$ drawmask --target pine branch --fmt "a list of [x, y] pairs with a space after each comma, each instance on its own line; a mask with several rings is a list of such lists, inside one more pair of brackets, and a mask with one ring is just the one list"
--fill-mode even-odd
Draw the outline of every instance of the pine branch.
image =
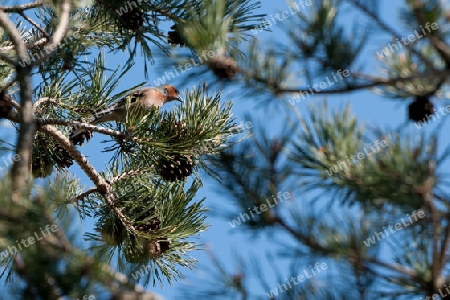
[[[358, 77], [362, 77], [368, 79], [370, 78], [371, 82], [363, 84], [348, 84], [342, 88], [331, 89], [327, 89], [316, 91], [314, 89], [314, 94], [321, 95], [340, 94], [373, 88], [383, 86], [389, 86], [394, 85], [397, 83], [405, 82], [409, 82], [416, 79], [426, 79], [432, 76], [449, 76], [450, 72], [446, 70], [442, 70], [440, 71], [428, 71], [414, 76], [394, 78], [379, 78], [367, 75], [362, 74], [358, 74]], [[253, 79], [258, 82], [261, 82], [266, 84], [273, 89], [276, 94], [305, 93], [311, 93], [310, 88], [293, 88], [289, 87], [283, 88], [278, 87], [277, 83], [268, 80], [264, 78], [258, 77], [257, 75], [250, 73], [244, 71], [248, 79]]]
[[50, 125], [42, 125], [38, 130], [52, 137], [70, 154], [83, 170], [89, 178], [90, 178], [100, 191], [104, 192], [108, 189], [108, 184], [103, 178], [95, 169], [86, 158], [86, 157], [77, 150], [63, 134], [54, 127]]
[[[21, 106], [20, 123], [20, 128], [16, 152], [22, 158], [15, 162], [12, 169], [12, 183], [14, 191], [12, 197], [13, 201], [19, 200], [19, 191], [23, 185], [23, 180], [26, 176], [28, 167], [31, 160], [32, 143], [35, 127], [33, 120], [33, 116], [34, 112], [32, 107], [31, 90], [31, 73], [32, 65], [27, 65], [23, 68], [18, 62], [14, 62], [19, 83], [20, 89]], [[4, 11], [0, 10], [0, 24], [11, 37], [14, 47], [15, 45], [18, 61], [25, 61], [28, 57], [26, 51], [25, 43], [21, 39], [20, 34], [13, 24], [8, 18]], [[62, 38], [68, 24], [70, 5], [70, 0], [63, 0], [61, 7], [61, 17], [59, 26], [55, 33], [50, 45], [59, 44]]]
[[[15, 75], [12, 80], [11, 80], [6, 84], [4, 85], [6, 86], [0, 87], [0, 91], [6, 91], [17, 82], [17, 78]], [[16, 110], [18, 106], [19, 108], [20, 106], [21, 105], [17, 105]]]
[[29, 9], [37, 8], [43, 5], [45, 3], [42, 1], [35, 1], [35, 2], [24, 4], [13, 6], [0, 6], [0, 10], [2, 10], [5, 12], [18, 12], [16, 13], [22, 12]]
[[[19, 61], [26, 59], [27, 55], [26, 53], [25, 44], [21, 39], [20, 35], [14, 24], [10, 21], [8, 17], [4, 11], [0, 9], [0, 26], [4, 28], [4, 29], [10, 36], [13, 44], [16, 50]], [[18, 61], [11, 58], [5, 54], [0, 52], [0, 57], [7, 62], [13, 66], [17, 66]]]
[[[439, 39], [440, 31], [432, 31], [428, 34], [424, 36], [429, 40], [431, 44], [436, 50], [444, 61], [448, 70], [450, 67], [450, 49], [448, 45], [443, 41]], [[412, 5], [412, 10], [414, 15], [416, 19], [419, 24], [425, 24], [425, 19], [423, 14], [423, 10], [425, 7], [421, 0], [415, 0]]]
[[121, 180], [126, 178], [146, 173], [150, 170], [154, 169], [154, 166], [150, 166], [150, 167], [142, 169], [132, 170], [124, 172], [121, 174], [110, 179], [109, 182], [112, 184], [116, 183]]
[[[379, 17], [369, 10], [357, 0], [349, 0], [349, 2], [353, 3], [353, 4], [365, 13], [373, 20], [383, 29], [394, 37], [399, 37], [400, 35], [391, 28], [380, 19]], [[430, 70], [436, 71], [433, 63], [419, 51], [409, 44], [405, 45], [410, 51], [418, 56], [427, 66]]]
[[38, 24], [32, 19], [25, 15], [26, 14], [22, 11], [18, 13], [26, 20], [40, 31], [47, 39], [50, 38], [49, 34]]
[[[55, 104], [59, 104], [60, 103], [59, 99], [47, 97], [43, 97], [35, 101], [35, 103], [33, 105], [33, 110], [36, 111], [37, 111], [38, 107], [43, 104], [47, 102]], [[52, 124], [55, 125], [62, 125], [60, 124]], [[49, 123], [48, 123], [46, 124], [53, 125]]]
[[[46, 240], [48, 240], [50, 244], [59, 249], [64, 253], [76, 255], [86, 258], [83, 261], [85, 262], [85, 268], [89, 269], [93, 267], [95, 259], [86, 255], [85, 252], [75, 248], [61, 230], [57, 230], [54, 234], [58, 237], [55, 239], [48, 236]], [[116, 281], [130, 288], [134, 291], [138, 293], [142, 292], [143, 288], [138, 284], [134, 284], [129, 280], [127, 276], [111, 269], [112, 268], [108, 265], [100, 262], [100, 269], [109, 275], [110, 280], [106, 279], [103, 283], [107, 286], [113, 291], [120, 291], [121, 289], [117, 287], [113, 281]], [[54, 225], [53, 217], [47, 212], [45, 216], [49, 224]], [[40, 202], [41, 206], [44, 203]]]
[[36, 60], [31, 63], [32, 66], [37, 66], [44, 61], [53, 54], [53, 50], [57, 48], [60, 44], [68, 28], [70, 18], [71, 0], [61, 0], [59, 16], [59, 21], [54, 32], [50, 38], [48, 44], [47, 42], [44, 46], [45, 49], [49, 49], [52, 51], [47, 51]]
[[61, 125], [66, 126], [75, 127], [79, 129], [85, 129], [91, 131], [99, 132], [99, 133], [115, 137], [122, 139], [132, 141], [136, 139], [132, 138], [129, 134], [107, 128], [89, 124], [89, 123], [67, 120], [52, 118], [48, 118], [44, 119], [40, 118], [36, 120], [39, 128], [40, 126], [53, 125]]
[[329, 254], [334, 252], [334, 250], [328, 248], [320, 244], [316, 239], [311, 236], [305, 236], [301, 233], [290, 226], [284, 221], [284, 219], [279, 216], [275, 216], [273, 222], [278, 225], [300, 242], [314, 250]]
[[95, 169], [85, 157], [70, 142], [65, 136], [54, 127], [50, 125], [44, 125], [39, 128], [39, 130], [53, 137], [70, 155], [78, 164], [97, 187], [98, 191], [102, 194], [103, 198], [109, 206], [120, 219], [127, 228], [131, 233], [136, 234], [137, 230], [131, 222], [123, 213], [115, 202], [114, 196], [111, 190], [111, 186], [105, 180]]
[[78, 202], [84, 200], [84, 199], [92, 194], [98, 193], [100, 191], [96, 188], [93, 188], [78, 195], [73, 199], [71, 199], [67, 202], [69, 203]]

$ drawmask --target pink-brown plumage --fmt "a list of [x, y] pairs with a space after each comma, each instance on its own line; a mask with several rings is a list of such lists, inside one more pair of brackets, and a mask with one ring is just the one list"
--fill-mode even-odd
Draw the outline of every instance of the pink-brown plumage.
[[[101, 123], [113, 121], [117, 121], [119, 122], [124, 120], [126, 113], [126, 103], [129, 98], [131, 108], [139, 103], [141, 105], [147, 110], [149, 110], [153, 107], [159, 108], [166, 103], [173, 101], [183, 101], [178, 90], [174, 86], [165, 84], [157, 87], [145, 87], [134, 91], [128, 94], [123, 98], [108, 107], [94, 113], [94, 118], [90, 123], [94, 125]], [[82, 129], [73, 130], [69, 137], [74, 144], [77, 144], [77, 137], [86, 131]]]

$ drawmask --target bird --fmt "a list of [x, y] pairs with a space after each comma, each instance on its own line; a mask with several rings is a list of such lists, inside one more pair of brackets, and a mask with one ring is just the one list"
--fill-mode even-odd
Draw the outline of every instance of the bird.
[[[93, 120], [88, 123], [95, 125], [102, 123], [113, 121], [121, 122], [125, 120], [127, 107], [126, 104], [129, 98], [129, 109], [140, 105], [143, 107], [145, 112], [147, 112], [154, 107], [158, 109], [166, 103], [173, 101], [184, 102], [177, 88], [172, 85], [167, 84], [163, 84], [156, 87], [144, 87], [131, 92], [119, 100], [108, 107], [94, 112], [93, 116]], [[92, 136], [92, 132], [87, 131], [84, 129], [79, 129], [73, 127], [69, 137], [70, 141], [75, 145], [82, 145], [85, 139], [88, 141]]]

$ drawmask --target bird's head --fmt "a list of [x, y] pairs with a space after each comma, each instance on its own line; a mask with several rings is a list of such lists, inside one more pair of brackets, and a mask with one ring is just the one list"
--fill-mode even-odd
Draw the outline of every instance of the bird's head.
[[159, 87], [166, 97], [166, 101], [164, 102], [168, 102], [176, 100], [176, 101], [183, 102], [183, 100], [178, 90], [178, 89], [171, 85], [166, 84]]

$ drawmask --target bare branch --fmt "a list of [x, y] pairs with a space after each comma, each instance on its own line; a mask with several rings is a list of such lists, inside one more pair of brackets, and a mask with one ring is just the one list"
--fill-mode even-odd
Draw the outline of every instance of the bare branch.
[[64, 135], [53, 126], [49, 125], [40, 126], [38, 130], [43, 132], [54, 138], [71, 156], [78, 164], [81, 168], [97, 187], [98, 191], [103, 197], [107, 204], [122, 222], [127, 229], [127, 230], [138, 236], [138, 232], [132, 223], [123, 213], [120, 207], [117, 205], [110, 185], [97, 171], [86, 158], [86, 157], [77, 150]]
[[39, 7], [43, 5], [43, 1], [36, 1], [32, 3], [23, 4], [14, 6], [0, 6], [0, 10], [2, 10], [5, 12], [22, 12], [26, 10], [35, 8]]
[[32, 19], [25, 15], [26, 14], [22, 11], [23, 12], [19, 12], [20, 15], [31, 24], [37, 28], [44, 36], [48, 38], [49, 36], [49, 34], [38, 24]]
[[[4, 11], [0, 9], [0, 26], [3, 27], [8, 34], [11, 38], [11, 40], [16, 50], [17, 56], [19, 61], [21, 60], [25, 60], [27, 57], [26, 47], [24, 41], [23, 41], [19, 32], [16, 28], [16, 27], [9, 19], [7, 15]], [[11, 60], [6, 54], [2, 53], [0, 53], [2, 58]], [[14, 61], [13, 65], [17, 66], [18, 61]]]
[[[391, 85], [402, 82], [408, 82], [415, 79], [428, 78], [431, 76], [428, 71], [425, 73], [410, 77], [400, 78], [381, 78], [373, 77], [366, 75], [358, 74], [359, 77], [364, 77], [371, 80], [372, 82], [356, 85], [349, 85], [342, 88], [314, 91], [314, 94], [339, 94], [344, 93], [382, 86], [386, 86]], [[278, 90], [278, 94], [291, 93], [302, 93], [306, 92], [310, 93], [312, 91], [307, 88], [287, 88]], [[435, 71], [432, 76], [436, 77], [439, 76], [447, 76], [447, 72], [443, 71]]]
[[[20, 109], [20, 105], [15, 101], [13, 100], [11, 96], [8, 95], [8, 97], [5, 97], [5, 100], [10, 104], [16, 109], [18, 110]], [[17, 118], [18, 117], [17, 115], [13, 116]]]
[[78, 195], [74, 198], [73, 198], [68, 201], [69, 203], [73, 202], [77, 202], [81, 201], [85, 198], [92, 194], [99, 192], [97, 188], [92, 188], [94, 189], [91, 189]]
[[69, 24], [70, 14], [70, 0], [62, 0], [60, 5], [61, 9], [59, 13], [59, 21], [55, 31], [50, 38], [48, 43], [43, 47], [48, 50], [38, 59], [32, 62], [33, 67], [38, 65], [49, 57], [56, 49], [60, 44], [67, 30]]
[[80, 129], [85, 129], [91, 131], [99, 132], [99, 133], [116, 137], [132, 141], [133, 139], [128, 135], [119, 131], [114, 130], [89, 124], [89, 123], [67, 120], [52, 118], [46, 119], [37, 119], [38, 126], [52, 125], [75, 126]]
[[20, 113], [19, 115], [20, 129], [16, 145], [16, 153], [21, 159], [14, 162], [11, 173], [12, 195], [12, 202], [19, 201], [20, 197], [20, 191], [23, 185], [30, 176], [32, 153], [33, 139], [35, 131], [35, 127], [34, 114], [32, 104], [31, 70], [30, 66], [21, 67], [19, 64], [16, 68], [16, 75], [19, 81], [20, 97]]
[[94, 183], [100, 190], [105, 190], [108, 185], [106, 181], [103, 178], [95, 169], [86, 158], [86, 157], [77, 150], [75, 146], [71, 144], [67, 137], [65, 136], [58, 130], [54, 126], [48, 125], [43, 125], [37, 129], [53, 137], [71, 156], [79, 165], [83, 170], [86, 174]]

